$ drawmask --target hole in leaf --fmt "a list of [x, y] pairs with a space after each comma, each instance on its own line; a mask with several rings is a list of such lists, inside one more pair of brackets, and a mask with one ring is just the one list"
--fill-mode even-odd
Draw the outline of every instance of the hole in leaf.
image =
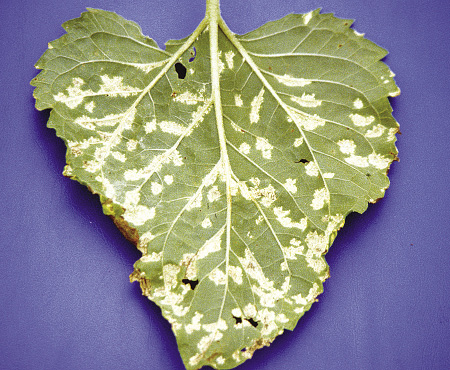
[[189, 62], [193, 62], [196, 56], [196, 49], [197, 48], [193, 47], [194, 54], [193, 55], [191, 51], [191, 55], [192, 55], [194, 56], [189, 59]]
[[192, 290], [194, 290], [196, 286], [197, 286], [199, 282], [197, 278], [197, 280], [190, 280], [186, 278], [184, 279], [182, 279], [182, 283], [187, 284], [185, 285], [189, 284]]
[[252, 326], [256, 328], [258, 326], [258, 322], [257, 322], [252, 318], [248, 319], [246, 319]]
[[303, 159], [298, 160], [300, 161], [295, 161], [295, 163], [301, 163], [306, 164], [310, 162], [309, 160], [303, 158]]
[[233, 316], [234, 320], [235, 318], [236, 324], [242, 323], [242, 318], [240, 317]]
[[175, 69], [178, 75], [179, 80], [180, 79], [184, 79], [186, 76], [187, 70], [185, 66], [182, 63], [178, 62], [175, 65]]

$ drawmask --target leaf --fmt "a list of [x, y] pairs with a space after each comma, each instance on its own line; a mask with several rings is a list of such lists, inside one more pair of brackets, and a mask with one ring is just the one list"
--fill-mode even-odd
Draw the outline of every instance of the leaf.
[[217, 1], [208, 0], [206, 17], [190, 37], [168, 42], [162, 51], [154, 41], [142, 35], [139, 26], [111, 12], [89, 9], [78, 18], [62, 24], [68, 33], [51, 43], [35, 67], [43, 70], [32, 82], [37, 109], [52, 109], [48, 124], [67, 144], [67, 163], [64, 174], [78, 181], [100, 196], [104, 211], [143, 254], [129, 279], [140, 282], [143, 293], [161, 307], [162, 313], [172, 325], [184, 363], [188, 369], [197, 369], [205, 365], [221, 368], [233, 368], [251, 357], [255, 350], [269, 344], [286, 329], [293, 330], [299, 319], [323, 290], [323, 283], [329, 275], [324, 255], [350, 212], [364, 212], [368, 203], [380, 200], [389, 184], [387, 172], [397, 153], [395, 142], [398, 125], [392, 116], [388, 97], [400, 94], [388, 67], [380, 61], [387, 52], [349, 28], [352, 22], [316, 10], [304, 15], [292, 14], [242, 36], [232, 34], [220, 16]]

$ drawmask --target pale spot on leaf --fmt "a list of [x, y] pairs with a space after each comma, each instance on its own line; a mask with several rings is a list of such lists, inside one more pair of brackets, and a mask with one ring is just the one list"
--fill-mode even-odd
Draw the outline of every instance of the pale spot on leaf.
[[374, 116], [363, 116], [359, 114], [350, 114], [349, 116], [351, 119], [354, 125], [357, 126], [362, 127], [367, 126], [374, 122], [375, 118]]
[[311, 206], [314, 210], [318, 210], [323, 208], [324, 207], [326, 203], [328, 203], [330, 199], [328, 190], [326, 188], [322, 188], [322, 189], [315, 190], [313, 199], [311, 205]]
[[253, 124], [258, 122], [260, 118], [259, 112], [262, 104], [263, 102], [264, 88], [262, 88], [257, 96], [252, 100], [251, 105], [250, 119], [250, 123]]

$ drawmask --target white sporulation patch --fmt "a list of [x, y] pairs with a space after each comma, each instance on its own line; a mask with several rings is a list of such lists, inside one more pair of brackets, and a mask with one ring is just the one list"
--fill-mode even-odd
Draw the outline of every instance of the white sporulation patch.
[[54, 100], [66, 104], [66, 106], [72, 109], [76, 108], [83, 100], [85, 96], [92, 94], [92, 90], [82, 90], [81, 88], [85, 83], [83, 79], [77, 77], [72, 79], [72, 84], [66, 88], [67, 95], [61, 92], [53, 96]]
[[326, 172], [328, 173], [323, 173], [322, 177], [325, 179], [330, 179], [334, 177], [335, 175], [335, 173]]
[[208, 192], [207, 197], [209, 201], [209, 202], [213, 202], [217, 200], [221, 197], [221, 194], [217, 186], [215, 184]]
[[275, 207], [273, 210], [278, 222], [284, 227], [287, 228], [296, 228], [302, 230], [302, 231], [306, 229], [307, 224], [307, 220], [306, 218], [302, 218], [299, 222], [293, 222], [291, 218], [287, 216], [289, 215], [291, 211], [289, 210], [284, 210], [281, 206], [279, 207]]
[[284, 247], [282, 248], [284, 256], [286, 260], [295, 260], [297, 259], [297, 255], [302, 255], [304, 251], [304, 246], [300, 244], [296, 245], [292, 245], [288, 247]]
[[225, 53], [225, 58], [227, 65], [229, 69], [233, 69], [234, 65], [234, 57], [235, 55], [233, 51], [229, 51]]
[[263, 87], [258, 94], [252, 101], [251, 103], [250, 122], [252, 124], [256, 123], [259, 121], [260, 117], [259, 113], [264, 99], [263, 94], [264, 96], [264, 87]]
[[315, 99], [315, 94], [309, 94], [303, 93], [301, 97], [293, 96], [292, 95], [291, 100], [297, 103], [303, 107], [311, 108], [319, 106], [322, 104], [322, 100], [319, 100]]
[[316, 273], [319, 273], [326, 269], [326, 264], [323, 258], [321, 257], [317, 258], [313, 257], [306, 257], [306, 261], [309, 267], [313, 269]]
[[115, 151], [112, 151], [111, 154], [113, 158], [123, 163], [126, 161], [126, 157], [123, 153]]
[[155, 207], [148, 208], [147, 206], [141, 205], [134, 206], [136, 207], [127, 208], [122, 217], [128, 222], [137, 226], [140, 226], [144, 224], [155, 217]]
[[297, 192], [296, 179], [287, 178], [285, 183], [284, 186], [286, 190], [292, 194], [294, 194]]
[[[249, 188], [243, 183], [239, 184], [241, 193], [245, 199], [254, 200], [259, 199], [262, 205], [268, 208], [277, 199], [276, 192], [275, 188], [270, 184], [265, 188], [260, 189], [258, 186], [259, 184], [259, 180], [253, 184], [257, 183], [258, 185]], [[252, 181], [252, 179], [249, 180]]]
[[235, 94], [234, 98], [235, 100], [235, 105], [239, 107], [241, 107], [243, 104], [243, 102], [240, 94]]
[[182, 135], [186, 132], [187, 128], [186, 127], [175, 122], [169, 121], [163, 121], [158, 123], [158, 124], [160, 128], [163, 132], [178, 136]]
[[397, 138], [396, 137], [395, 135], [399, 132], [397, 128], [390, 128], [388, 132], [387, 139], [389, 141], [393, 141]]
[[359, 114], [350, 114], [349, 116], [351, 119], [354, 125], [357, 126], [362, 127], [367, 126], [373, 123], [375, 119], [375, 117], [371, 115], [369, 116], [363, 116]]
[[191, 334], [195, 331], [197, 331], [201, 330], [201, 320], [204, 316], [202, 313], [196, 312], [195, 313], [191, 320], [191, 323], [185, 325], [185, 329], [187, 334]]
[[217, 364], [222, 365], [225, 363], [225, 358], [222, 356], [220, 356], [216, 358], [216, 360]]
[[287, 261], [283, 261], [280, 265], [280, 267], [281, 271], [285, 271], [289, 270], [289, 267]]
[[298, 147], [303, 144], [304, 140], [304, 138], [302, 137], [298, 137], [300, 138], [296, 138], [294, 141], [293, 145], [294, 147]]
[[[245, 257], [238, 257], [239, 260], [247, 276], [255, 281], [258, 284], [252, 285], [252, 290], [260, 299], [260, 304], [264, 307], [274, 307], [278, 301], [284, 297], [290, 288], [290, 276], [286, 277], [285, 281], [280, 289], [276, 289], [274, 286], [274, 282], [269, 280], [265, 275], [262, 268], [250, 250], [246, 247], [245, 252]], [[247, 315], [245, 307], [243, 312]]]
[[154, 118], [153, 120], [145, 123], [144, 128], [144, 129], [147, 134], [152, 132], [156, 130], [157, 126], [156, 120]]
[[129, 139], [126, 144], [128, 152], [129, 151], [133, 151], [137, 148], [138, 142], [138, 141], [133, 139]]
[[225, 285], [227, 281], [227, 276], [223, 271], [218, 268], [215, 268], [208, 276], [210, 280], [214, 282], [216, 286], [217, 285]]
[[157, 195], [161, 193], [163, 189], [163, 185], [157, 182], [151, 182], [151, 191], [153, 195]]
[[388, 157], [387, 159], [386, 157], [376, 153], [373, 153], [368, 156], [368, 160], [369, 164], [379, 169], [384, 169], [388, 167], [391, 161]]
[[179, 166], [183, 165], [183, 160], [181, 156], [177, 150], [169, 150], [162, 154], [154, 156], [152, 160], [149, 165], [143, 168], [137, 169], [126, 170], [124, 174], [125, 180], [130, 181], [136, 181], [142, 179], [146, 179], [150, 177], [154, 172], [159, 172], [164, 164], [173, 163], [174, 166]]
[[173, 100], [180, 103], [188, 105], [195, 105], [201, 102], [205, 101], [205, 99], [204, 95], [200, 92], [200, 94], [195, 94], [191, 92], [187, 91], [180, 94], [177, 94]]
[[[319, 294], [319, 286], [317, 283], [313, 283], [313, 285], [309, 290], [308, 295], [305, 297], [300, 293], [297, 295], [291, 297], [295, 302], [295, 303], [299, 305], [306, 306], [314, 302], [316, 298]], [[303, 307], [299, 307], [299, 311], [293, 310], [297, 313], [303, 313], [304, 309]]]
[[228, 274], [236, 284], [241, 285], [243, 281], [242, 269], [238, 266], [230, 266], [232, 265], [228, 266]]
[[171, 175], [165, 175], [164, 177], [164, 181], [167, 185], [171, 185], [173, 182], [173, 176]]
[[357, 167], [368, 167], [369, 165], [368, 158], [352, 154], [350, 157], [345, 158], [345, 161], [348, 163]]
[[318, 210], [322, 209], [325, 205], [327, 202], [328, 204], [330, 200], [330, 196], [328, 190], [325, 188], [321, 188], [323, 189], [319, 189], [315, 190], [312, 202], [310, 205], [314, 210]]
[[90, 101], [90, 102], [85, 104], [85, 108], [88, 112], [93, 113], [93, 111], [95, 107], [95, 103], [94, 101]]
[[208, 228], [212, 227], [212, 223], [210, 219], [207, 217], [202, 221], [201, 226], [206, 229], [207, 228]]
[[361, 109], [365, 106], [364, 105], [361, 99], [360, 98], [356, 98], [358, 99], [355, 99], [353, 103], [353, 107], [356, 109]]
[[195, 280], [197, 277], [197, 271], [198, 273], [196, 255], [193, 253], [186, 253], [182, 255], [184, 256], [180, 262], [181, 266], [186, 266], [185, 275], [186, 278], [190, 280]]
[[356, 148], [356, 146], [353, 140], [344, 139], [337, 142], [337, 143], [339, 146], [340, 151], [345, 154], [352, 154], [355, 152]]
[[163, 274], [164, 286], [166, 291], [169, 291], [178, 285], [178, 281], [177, 276], [180, 271], [181, 267], [179, 265], [171, 264], [167, 264], [163, 266]]
[[152, 70], [156, 68], [165, 64], [168, 60], [166, 60], [168, 59], [157, 62], [149, 63], [128, 63], [132, 66], [138, 69], [143, 71], [144, 73], [148, 73]]
[[202, 204], [203, 196], [202, 192], [201, 191], [197, 191], [190, 199], [186, 206], [186, 210], [189, 211], [196, 208], [200, 208]]
[[105, 192], [105, 196], [108, 198], [113, 199], [115, 195], [115, 190], [113, 186], [110, 181], [106, 178], [102, 176], [99, 175], [94, 179], [101, 183], [103, 187]]
[[317, 127], [326, 125], [324, 124], [327, 122], [316, 114], [312, 115], [307, 114], [296, 109], [291, 107], [288, 107], [289, 113], [287, 118], [288, 122], [294, 121], [297, 126], [301, 129], [304, 129], [310, 131], [315, 130]]
[[320, 256], [324, 253], [325, 253], [328, 248], [329, 237], [325, 234], [320, 234], [315, 230], [308, 233], [305, 239], [308, 250], [311, 254], [312, 255], [316, 256]]
[[114, 76], [111, 78], [107, 75], [100, 76], [102, 83], [99, 90], [95, 95], [106, 95], [115, 97], [119, 96], [122, 97], [126, 97], [137, 94], [143, 90], [134, 87], [128, 86], [123, 84], [123, 76]]
[[271, 159], [272, 151], [273, 147], [265, 138], [257, 137], [256, 142], [256, 149], [262, 152], [262, 154], [263, 158], [270, 159]]
[[148, 254], [141, 257], [140, 260], [140, 261], [145, 263], [158, 262], [161, 260], [163, 252], [162, 251], [158, 253], [156, 252], [152, 252], [152, 254]]
[[305, 170], [307, 175], [313, 177], [317, 177], [319, 174], [319, 168], [316, 163], [317, 162], [311, 161], [305, 165]]
[[275, 74], [275, 79], [276, 77], [277, 81], [287, 86], [294, 87], [302, 87], [308, 85], [312, 83], [312, 82], [313, 81], [302, 78], [296, 78], [286, 74], [282, 76], [276, 75]]
[[225, 230], [225, 226], [223, 226], [214, 236], [207, 240], [203, 246], [198, 250], [197, 255], [197, 259], [202, 259], [206, 257], [210, 254], [215, 252], [220, 251], [221, 247], [222, 236]]
[[258, 226], [264, 219], [265, 218], [261, 215], [260, 215], [256, 218], [255, 222]]
[[250, 152], [251, 147], [250, 146], [248, 143], [243, 142], [240, 146], [239, 148], [239, 152], [243, 154], [249, 154]]
[[72, 154], [76, 157], [82, 154], [84, 149], [86, 149], [92, 145], [95, 145], [103, 143], [101, 142], [103, 141], [98, 138], [96, 138], [92, 136], [80, 142], [72, 141], [68, 141], [67, 145], [71, 151]]
[[307, 25], [311, 19], [313, 15], [313, 12], [308, 12], [310, 13], [303, 14], [303, 19], [304, 25]]
[[378, 124], [371, 129], [366, 132], [365, 137], [369, 138], [373, 138], [382, 136], [382, 135], [386, 129], [386, 127], [380, 124]]
[[102, 118], [92, 118], [84, 115], [75, 119], [74, 122], [79, 125], [85, 128], [92, 130], [96, 127], [101, 127], [103, 126], [108, 127], [112, 127], [120, 124], [122, 131], [126, 129], [130, 129], [134, 120], [136, 112], [136, 108], [130, 108], [130, 110], [124, 113], [116, 114], [110, 114]]

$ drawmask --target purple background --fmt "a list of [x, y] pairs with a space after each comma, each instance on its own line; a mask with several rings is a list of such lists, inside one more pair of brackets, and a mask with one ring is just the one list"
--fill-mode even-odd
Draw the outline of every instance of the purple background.
[[[154, 38], [161, 47], [168, 38], [181, 38], [191, 33], [203, 17], [204, 0], [137, 0], [112, 2], [104, 0], [0, 0], [0, 66], [0, 185], [0, 369], [100, 369], [183, 369], [174, 337], [159, 308], [142, 296], [138, 284], [129, 284], [128, 277], [139, 254], [102, 212], [98, 199], [77, 183], [62, 176], [65, 148], [53, 131], [45, 127], [49, 112], [36, 112], [29, 82], [38, 72], [32, 67], [51, 41], [63, 35], [62, 22], [77, 17], [87, 6], [111, 10], [140, 24], [145, 34]], [[243, 33], [292, 12], [303, 13], [319, 7], [340, 17], [356, 19], [354, 28], [391, 52], [385, 61], [396, 74], [402, 94], [393, 100], [394, 114], [402, 126], [398, 144], [401, 161], [393, 165], [390, 174], [392, 184], [385, 198], [362, 215], [351, 215], [327, 256], [332, 273], [319, 300], [300, 321], [296, 329], [281, 336], [270, 347], [256, 352], [254, 358], [238, 368], [243, 370], [258, 369], [450, 369], [450, 257], [449, 146], [450, 66], [449, 27], [450, 5], [448, 1], [390, 0], [364, 1], [334, 0], [309, 1], [223, 0], [222, 13], [232, 31]]]

